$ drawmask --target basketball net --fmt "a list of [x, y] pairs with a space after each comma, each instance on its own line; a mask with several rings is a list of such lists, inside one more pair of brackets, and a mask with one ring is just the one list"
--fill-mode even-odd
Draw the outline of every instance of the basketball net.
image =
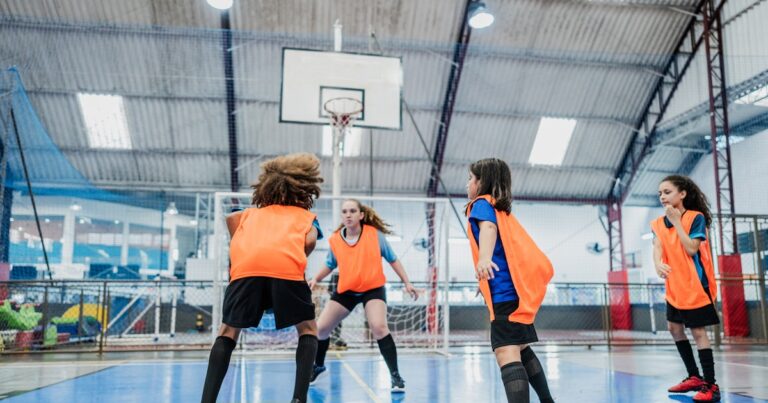
[[363, 105], [358, 99], [344, 97], [330, 99], [324, 103], [324, 109], [329, 115], [330, 124], [334, 131], [338, 133], [340, 138], [339, 141], [342, 142], [347, 128], [352, 127], [354, 122], [363, 111]]

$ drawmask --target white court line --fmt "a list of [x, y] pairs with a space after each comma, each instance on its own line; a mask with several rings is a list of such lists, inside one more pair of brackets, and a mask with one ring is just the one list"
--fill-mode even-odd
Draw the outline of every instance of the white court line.
[[767, 366], [756, 365], [752, 364], [734, 363], [731, 362], [721, 361], [723, 365], [740, 366], [758, 369], [767, 370], [768, 370]]
[[336, 355], [338, 360], [342, 363], [343, 367], [349, 372], [352, 377], [366, 392], [371, 399], [376, 403], [383, 403], [376, 395], [372, 389], [367, 385], [351, 366], [348, 365], [342, 358], [341, 354], [336, 350]]
[[245, 357], [240, 356], [240, 377], [241, 383], [240, 398], [240, 402], [246, 402], [247, 393], [246, 390], [246, 383], [247, 381], [246, 372]]

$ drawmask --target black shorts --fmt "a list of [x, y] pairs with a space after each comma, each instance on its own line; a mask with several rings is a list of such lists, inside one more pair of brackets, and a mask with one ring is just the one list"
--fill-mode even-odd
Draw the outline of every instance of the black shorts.
[[511, 345], [522, 345], [537, 342], [538, 338], [533, 324], [526, 324], [515, 322], [510, 322], [507, 317], [518, 308], [519, 304], [518, 299], [513, 301], [507, 301], [493, 304], [495, 318], [491, 324], [491, 342], [493, 351], [499, 347]]
[[311, 291], [305, 281], [298, 281], [286, 280], [268, 277], [246, 277], [231, 282], [226, 289], [223, 306], [223, 323], [236, 328], [246, 328], [258, 326], [264, 312], [269, 309], [273, 309], [277, 329], [285, 328], [316, 317], [311, 295]]
[[667, 308], [666, 317], [669, 322], [682, 324], [688, 328], [699, 328], [711, 325], [719, 324], [720, 322], [715, 306], [711, 303], [703, 307], [689, 310], [676, 308], [667, 302]]
[[358, 303], [363, 303], [363, 306], [371, 300], [377, 299], [386, 302], [386, 290], [384, 286], [377, 288], [360, 293], [351, 291], [347, 291], [343, 293], [334, 292], [331, 297], [331, 300], [335, 301], [351, 312], [355, 308]]

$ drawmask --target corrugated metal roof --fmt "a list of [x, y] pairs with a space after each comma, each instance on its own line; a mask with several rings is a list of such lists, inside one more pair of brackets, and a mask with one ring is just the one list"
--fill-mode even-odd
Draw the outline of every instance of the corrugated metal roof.
[[[147, 0], [40, 2], [9, 0], [0, 4], [0, 63], [19, 65], [30, 96], [53, 139], [84, 174], [98, 184], [228, 188], [226, 113], [219, 13], [198, 0], [155, 2]], [[501, 156], [514, 167], [516, 191], [527, 196], [601, 198], [610, 190], [611, 178], [629, 142], [630, 130], [658, 78], [656, 74], [668, 57], [690, 16], [669, 6], [687, 10], [698, 0], [639, 1], [627, 6], [618, 1], [520, 1], [491, 3], [498, 21], [491, 28], [473, 33], [446, 148], [444, 178], [451, 192], [462, 192], [468, 162], [492, 155]], [[321, 153], [320, 127], [278, 123], [281, 48], [285, 46], [327, 49], [331, 46], [331, 25], [339, 17], [345, 28], [345, 49], [367, 52], [369, 27], [375, 30], [385, 54], [402, 57], [405, 81], [403, 93], [431, 153], [434, 143], [464, 1], [375, 1], [338, 0], [322, 2], [260, 0], [237, 3], [232, 12], [237, 121], [241, 165], [257, 156], [302, 151]], [[426, 189], [431, 167], [409, 117], [404, 114], [402, 132], [374, 131], [374, 186], [377, 191], [422, 193]], [[78, 91], [123, 94], [134, 150], [118, 152], [83, 151], [88, 145], [75, 96]], [[541, 116], [570, 117], [580, 120], [561, 168], [529, 167], [527, 160]], [[363, 136], [361, 156], [345, 160], [345, 190], [368, 189], [368, 133]], [[240, 171], [243, 183], [256, 176], [258, 164], [252, 163]], [[324, 157], [323, 168], [330, 173], [329, 159]]]

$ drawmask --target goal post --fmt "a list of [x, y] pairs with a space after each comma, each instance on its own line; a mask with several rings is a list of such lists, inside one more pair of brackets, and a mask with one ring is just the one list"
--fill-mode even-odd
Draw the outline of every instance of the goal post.
[[[328, 239], [339, 224], [339, 217], [332, 217], [333, 202], [353, 198], [375, 209], [385, 222], [390, 223], [393, 233], [385, 237], [408, 274], [410, 280], [419, 291], [419, 298], [414, 302], [406, 292], [400, 280], [386, 261], [382, 260], [387, 281], [387, 299], [389, 328], [399, 347], [448, 352], [449, 310], [448, 302], [450, 275], [449, 266], [449, 233], [450, 207], [448, 199], [436, 198], [342, 196], [318, 198], [312, 211], [317, 215], [324, 236], [308, 259], [306, 274], [309, 279], [324, 265], [329, 250]], [[217, 333], [222, 318], [221, 311], [224, 294], [228, 281], [229, 253], [229, 237], [225, 217], [233, 211], [250, 207], [251, 193], [220, 192], [215, 194], [214, 209], [214, 229], [209, 256], [216, 264], [215, 271], [212, 337]], [[271, 351], [295, 348], [296, 333], [293, 328], [276, 330], [272, 313], [266, 313], [259, 327], [245, 330], [241, 340], [247, 351]], [[363, 305], [358, 305], [342, 323], [340, 336], [350, 349], [371, 349], [377, 345], [367, 325]], [[330, 298], [328, 287], [330, 275], [313, 290], [317, 316]]]

